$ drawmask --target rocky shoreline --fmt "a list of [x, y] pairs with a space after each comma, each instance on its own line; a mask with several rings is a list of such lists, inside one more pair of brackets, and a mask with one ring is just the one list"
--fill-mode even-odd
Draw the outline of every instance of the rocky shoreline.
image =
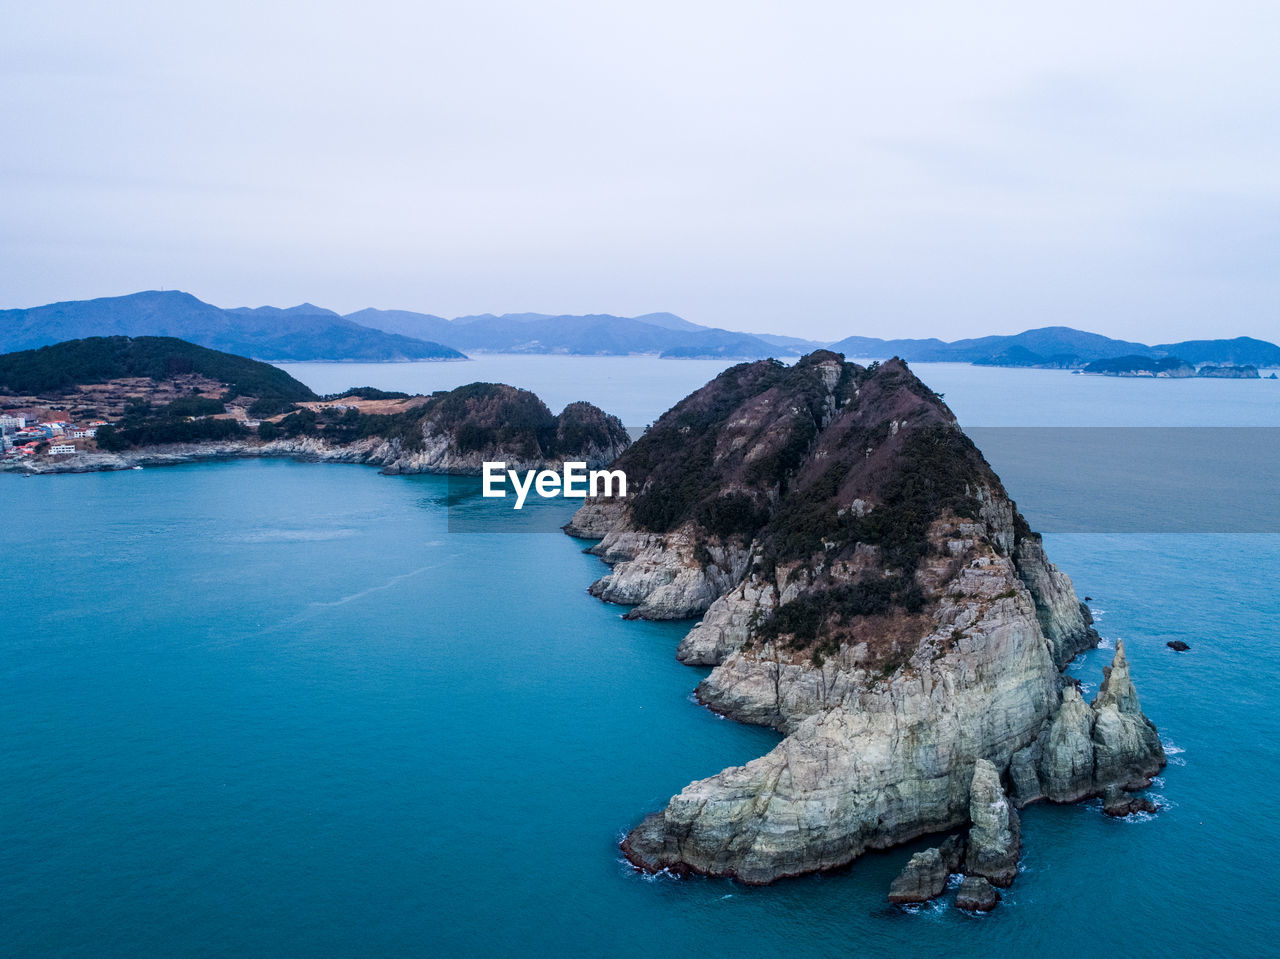
[[[374, 465], [387, 474], [435, 474], [479, 476], [485, 459], [503, 459], [511, 469], [559, 469], [565, 457], [529, 457], [523, 451], [498, 449], [480, 453], [458, 454], [442, 436], [419, 450], [406, 450], [399, 440], [369, 439], [337, 445], [316, 437], [304, 436], [266, 441], [250, 440], [160, 445], [116, 452], [85, 452], [63, 456], [47, 456], [0, 463], [0, 471], [30, 475], [41, 475], [126, 470], [213, 461], [258, 458], [291, 458], [306, 462]], [[621, 450], [621, 446], [583, 452], [591, 454], [584, 460], [592, 469], [610, 463]]]
[[[473, 384], [450, 393], [433, 395], [424, 405], [397, 416], [381, 417], [379, 428], [366, 435], [346, 435], [341, 420], [317, 428], [315, 422], [299, 424], [307, 430], [288, 435], [284, 428], [299, 412], [272, 426], [278, 436], [246, 434], [241, 438], [143, 446], [115, 451], [97, 451], [55, 456], [44, 455], [0, 462], [0, 470], [31, 475], [121, 470], [216, 460], [286, 457], [315, 462], [354, 463], [375, 466], [388, 475], [418, 473], [480, 476], [485, 461], [504, 461], [510, 470], [560, 469], [565, 461], [585, 462], [590, 469], [603, 466], [617, 458], [631, 441], [620, 421], [587, 402], [570, 403], [559, 416], [553, 416], [534, 394], [497, 384]], [[523, 419], [528, 423], [517, 429], [503, 429], [507, 418]]]
[[254, 458], [289, 457], [319, 462], [363, 462], [353, 452], [304, 439], [265, 443], [249, 441], [167, 444], [118, 452], [83, 452], [66, 456], [50, 456], [0, 463], [0, 471], [30, 475], [45, 475], [125, 470], [186, 464], [200, 462]]
[[[995, 905], [994, 890], [1014, 880], [1021, 843], [1016, 809], [1036, 801], [1071, 802], [1104, 795], [1114, 813], [1166, 763], [1158, 735], [1140, 709], [1122, 644], [1092, 705], [1061, 672], [1077, 654], [1098, 644], [1091, 617], [1064, 573], [1051, 563], [994, 475], [959, 432], [948, 409], [898, 361], [866, 369], [818, 352], [785, 373], [755, 365], [732, 369], [669, 412], [614, 465], [636, 471], [641, 496], [627, 502], [587, 502], [565, 530], [598, 541], [589, 550], [612, 567], [589, 591], [605, 601], [627, 605], [629, 618], [699, 619], [678, 647], [680, 661], [714, 668], [696, 689], [697, 700], [730, 719], [775, 727], [786, 736], [769, 754], [689, 785], [627, 834], [621, 850], [638, 869], [727, 877], [754, 884], [847, 866], [868, 850], [889, 848], [925, 835], [969, 829], [961, 870], [952, 848], [910, 865], [898, 885], [898, 902], [908, 887], [936, 889], [940, 869], [968, 875], [964, 899], [978, 909]], [[644, 491], [667, 495], [646, 474], [695, 493], [684, 512], [646, 505]], [[709, 421], [705, 449], [671, 454], [674, 439]], [[788, 455], [786, 473], [761, 473], [780, 448]], [[731, 503], [737, 528], [721, 521]]]

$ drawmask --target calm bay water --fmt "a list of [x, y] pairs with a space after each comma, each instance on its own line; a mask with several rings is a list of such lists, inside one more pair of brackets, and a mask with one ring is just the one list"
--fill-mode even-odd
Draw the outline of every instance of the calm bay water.
[[[1048, 552], [1094, 600], [1103, 637], [1125, 639], [1144, 706], [1174, 749], [1158, 792], [1168, 807], [1152, 820], [1113, 822], [1091, 805], [1025, 811], [1026, 868], [1004, 906], [981, 920], [941, 908], [910, 915], [885, 905], [884, 891], [912, 848], [866, 857], [845, 873], [750, 889], [727, 881], [640, 878], [617, 860], [616, 841], [628, 827], [690, 781], [761, 754], [777, 734], [720, 720], [688, 699], [702, 672], [678, 665], [672, 652], [686, 625], [627, 622], [584, 592], [603, 567], [563, 535], [448, 534], [444, 479], [383, 476], [368, 468], [254, 461], [76, 476], [0, 479], [10, 520], [0, 529], [8, 602], [0, 640], [0, 953], [19, 955], [640, 955], [675, 951], [712, 956], [989, 955], [1028, 949], [1043, 957], [1142, 953], [1185, 957], [1269, 954], [1280, 928], [1263, 890], [1280, 854], [1280, 816], [1265, 779], [1280, 758], [1280, 535], [1047, 535]], [[1014, 395], [1022, 424], [1054, 423], [1082, 408], [1130, 423], [1280, 425], [1280, 394], [1271, 383], [1224, 381], [1178, 408], [1166, 383], [1020, 375], [1022, 371], [918, 368], [967, 421]], [[537, 359], [498, 378], [469, 363], [363, 368], [360, 383], [399, 389], [404, 370], [461, 369], [535, 389], [556, 409], [583, 388], [602, 391], [623, 372], [605, 361]], [[711, 373], [694, 370], [690, 385], [650, 376], [650, 394], [628, 385], [628, 422], [647, 421]], [[1071, 668], [1095, 684], [1111, 651], [1095, 650]], [[1060, 382], [1084, 382], [1085, 399], [1069, 409]], [[1194, 648], [1179, 656], [1163, 645], [1177, 637]]]
[[[1069, 371], [980, 367], [956, 363], [917, 363], [911, 368], [946, 399], [964, 426], [1280, 426], [1280, 381], [1198, 379], [1162, 380], [1075, 375]], [[733, 363], [721, 360], [665, 360], [654, 357], [591, 357], [479, 354], [469, 361], [390, 364], [305, 363], [280, 365], [319, 393], [334, 393], [355, 386], [373, 385], [385, 389], [427, 393], [478, 381], [503, 382], [533, 390], [557, 413], [569, 402], [587, 400], [620, 417], [627, 426], [645, 426], [680, 399]]]

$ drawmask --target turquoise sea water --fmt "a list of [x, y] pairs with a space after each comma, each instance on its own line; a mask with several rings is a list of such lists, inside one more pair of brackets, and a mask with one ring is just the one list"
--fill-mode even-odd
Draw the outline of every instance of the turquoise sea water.
[[[0, 634], [0, 954], [85, 956], [644, 955], [673, 952], [717, 956], [1081, 955], [1238, 956], [1272, 954], [1280, 929], [1267, 893], [1280, 853], [1280, 822], [1270, 780], [1280, 749], [1280, 535], [1047, 535], [1048, 553], [1094, 601], [1103, 637], [1125, 639], [1144, 706], [1170, 745], [1172, 762], [1156, 791], [1167, 808], [1146, 821], [1109, 821], [1096, 806], [1030, 808], [1024, 815], [1025, 869], [1003, 907], [980, 920], [943, 908], [908, 914], [885, 904], [886, 886], [914, 847], [866, 857], [846, 872], [751, 889], [726, 881], [639, 877], [617, 859], [619, 835], [688, 782], [768, 750], [777, 734], [717, 719], [688, 698], [702, 672], [678, 665], [672, 653], [686, 625], [628, 622], [584, 592], [603, 567], [558, 534], [449, 534], [442, 478], [381, 476], [365, 467], [251, 461], [77, 476], [0, 479], [10, 520], [0, 528], [7, 598]], [[1084, 655], [1072, 672], [1096, 684], [1109, 649]], [[1025, 415], [1056, 415], [1052, 393], [1022, 403]], [[1194, 647], [1180, 656], [1163, 645], [1177, 637]]]

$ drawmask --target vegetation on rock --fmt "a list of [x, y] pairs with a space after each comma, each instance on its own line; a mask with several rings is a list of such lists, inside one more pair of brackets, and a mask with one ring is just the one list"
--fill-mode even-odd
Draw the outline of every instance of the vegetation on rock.
[[281, 369], [261, 362], [203, 347], [176, 338], [110, 336], [72, 340], [36, 349], [0, 355], [0, 388], [15, 393], [38, 394], [74, 389], [78, 385], [127, 378], [169, 379], [186, 374], [198, 374], [227, 385], [227, 399], [237, 396], [269, 397], [284, 400], [315, 399], [313, 391]]
[[371, 437], [398, 443], [403, 451], [423, 450], [427, 433], [447, 437], [458, 454], [465, 455], [494, 450], [531, 460], [575, 456], [591, 446], [602, 448], [626, 445], [626, 433], [620, 421], [588, 403], [571, 403], [557, 418], [534, 393], [501, 384], [475, 383], [436, 393], [419, 404], [395, 413], [363, 413], [353, 407], [343, 410], [305, 408], [289, 414], [277, 423], [261, 423], [258, 434], [265, 440], [303, 436], [322, 437], [331, 443], [344, 444]]
[[[710, 544], [749, 546], [754, 573], [770, 580], [782, 569], [805, 571], [809, 587], [756, 622], [756, 638], [782, 641], [787, 648], [834, 652], [843, 627], [858, 618], [920, 613], [927, 600], [915, 572], [936, 547], [930, 538], [934, 523], [972, 521], [979, 516], [982, 490], [1004, 491], [995, 475], [939, 397], [897, 360], [860, 367], [829, 351], [814, 352], [790, 368], [772, 360], [733, 367], [671, 409], [617, 461], [636, 491], [630, 503], [630, 521], [653, 534], [689, 528], [699, 548], [696, 560], [709, 567]], [[866, 570], [868, 549], [875, 559]]]

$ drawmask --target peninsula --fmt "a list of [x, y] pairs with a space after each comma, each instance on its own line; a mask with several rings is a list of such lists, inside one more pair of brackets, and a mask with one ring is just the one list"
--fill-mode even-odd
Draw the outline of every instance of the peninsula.
[[844, 866], [868, 850], [889, 848], [923, 835], [964, 831], [905, 870], [893, 893], [899, 903], [936, 897], [954, 871], [966, 873], [965, 908], [989, 908], [1016, 874], [1020, 837], [1016, 808], [1038, 801], [1070, 802], [1101, 795], [1112, 815], [1150, 807], [1137, 793], [1166, 762], [1157, 730], [1142, 713], [1122, 644], [1092, 704], [1061, 671], [1077, 654], [1099, 643], [1091, 615], [945, 404], [898, 359], [862, 368], [829, 351], [816, 351], [789, 368], [772, 360], [734, 366], [669, 410], [612, 465], [625, 470], [633, 488], [629, 499], [588, 499], [565, 531], [598, 541], [590, 550], [613, 568], [590, 588], [600, 599], [629, 606], [628, 618], [698, 619], [678, 647], [681, 662], [714, 668], [695, 690], [698, 701], [729, 718], [778, 728], [786, 738], [767, 755], [693, 783], [632, 829], [621, 848], [638, 869], [732, 877], [754, 884]]
[[91, 337], [0, 357], [0, 410], [5, 411], [2, 469], [35, 473], [113, 470], [223, 458], [288, 456], [320, 461], [364, 463], [381, 467], [384, 472], [480, 475], [483, 461], [502, 460], [513, 469], [559, 469], [566, 460], [601, 466], [616, 458], [630, 442], [623, 423], [588, 402], [574, 402], [555, 416], [534, 393], [502, 384], [476, 383], [426, 396], [359, 388], [322, 398], [281, 369], [169, 337]]

